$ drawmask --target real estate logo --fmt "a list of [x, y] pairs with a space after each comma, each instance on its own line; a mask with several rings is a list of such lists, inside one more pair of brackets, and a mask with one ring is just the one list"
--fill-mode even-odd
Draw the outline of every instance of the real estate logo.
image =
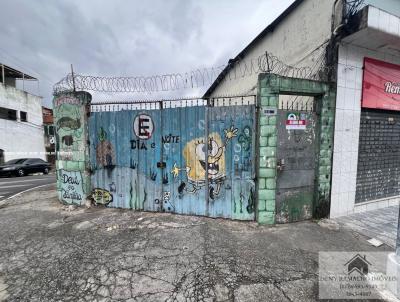
[[362, 256], [359, 254], [357, 254], [347, 262], [343, 265], [348, 267], [347, 268], [348, 275], [352, 275], [352, 274], [356, 273], [362, 276], [367, 275], [368, 275], [369, 270], [369, 266], [372, 264], [366, 260], [366, 255]]

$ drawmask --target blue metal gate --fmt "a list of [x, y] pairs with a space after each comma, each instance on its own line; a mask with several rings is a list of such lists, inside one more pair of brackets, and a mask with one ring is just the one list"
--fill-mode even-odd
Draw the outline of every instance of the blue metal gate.
[[247, 220], [255, 219], [255, 153], [255, 96], [224, 98], [208, 100], [199, 99], [127, 104], [94, 104], [89, 122], [93, 199], [98, 203], [113, 207], [139, 209], [147, 211], [159, 211]]

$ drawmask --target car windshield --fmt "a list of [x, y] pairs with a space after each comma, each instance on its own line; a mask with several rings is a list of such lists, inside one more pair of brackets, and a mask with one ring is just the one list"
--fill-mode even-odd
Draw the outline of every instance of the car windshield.
[[5, 165], [16, 164], [20, 164], [27, 160], [28, 159], [15, 159], [8, 161], [3, 164]]

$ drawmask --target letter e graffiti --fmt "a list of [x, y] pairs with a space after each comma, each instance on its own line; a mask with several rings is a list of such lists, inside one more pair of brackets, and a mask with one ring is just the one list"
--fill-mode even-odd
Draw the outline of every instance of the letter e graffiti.
[[149, 139], [152, 135], [154, 130], [154, 125], [151, 116], [150, 116], [146, 114], [140, 114], [135, 117], [134, 124], [133, 126], [135, 135], [139, 138], [145, 140]]

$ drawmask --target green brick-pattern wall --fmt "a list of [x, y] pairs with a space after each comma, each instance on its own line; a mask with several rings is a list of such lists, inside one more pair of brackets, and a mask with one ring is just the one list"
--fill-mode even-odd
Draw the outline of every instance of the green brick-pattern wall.
[[259, 113], [259, 151], [258, 184], [258, 206], [257, 221], [262, 224], [275, 224], [275, 218], [276, 172], [277, 130], [276, 126], [277, 120], [276, 116], [265, 116], [263, 110], [267, 108], [278, 108], [279, 94], [273, 91], [274, 87], [270, 87], [267, 85], [267, 81], [264, 80], [260, 86], [258, 102], [259, 106], [258, 115]]
[[277, 137], [277, 120], [275, 116], [265, 116], [264, 109], [269, 108], [273, 108], [278, 109], [280, 94], [305, 95], [314, 96], [320, 104], [321, 108], [319, 127], [318, 131], [319, 135], [317, 144], [319, 148], [318, 161], [316, 175], [316, 193], [314, 205], [314, 210], [318, 207], [320, 202], [328, 201], [330, 194], [330, 184], [332, 161], [333, 132], [334, 122], [335, 94], [333, 88], [326, 83], [302, 79], [283, 77], [273, 74], [261, 74], [259, 77], [258, 94], [258, 102], [259, 138], [258, 181], [258, 200], [257, 221], [261, 224], [275, 224], [276, 206], [275, 201], [276, 191]]
[[88, 134], [88, 112], [91, 99], [91, 95], [86, 92], [67, 92], [69, 93], [60, 94], [54, 97], [53, 101], [56, 144], [56, 165], [57, 187], [58, 197], [61, 202], [68, 204], [82, 205], [85, 201], [91, 190], [90, 173]]
[[318, 98], [321, 106], [319, 128], [319, 164], [316, 173], [317, 177], [316, 198], [317, 201], [315, 205], [314, 211], [316, 210], [319, 212], [324, 211], [323, 209], [318, 209], [321, 207], [327, 207], [325, 211], [329, 211], [329, 204], [331, 188], [332, 159], [333, 149], [334, 119], [336, 94], [335, 94], [334, 89], [329, 89], [322, 97]]

